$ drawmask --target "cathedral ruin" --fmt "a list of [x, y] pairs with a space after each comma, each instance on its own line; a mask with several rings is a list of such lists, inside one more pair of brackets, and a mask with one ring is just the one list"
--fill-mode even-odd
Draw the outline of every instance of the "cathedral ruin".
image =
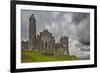
[[69, 46], [68, 41], [69, 37], [63, 36], [61, 37], [59, 41], [61, 42], [57, 43], [59, 42], [56, 43], [55, 41], [55, 37], [51, 34], [53, 33], [51, 33], [46, 29], [45, 29], [41, 32], [39, 32], [41, 33], [37, 35], [36, 32], [36, 20], [34, 16], [34, 14], [32, 14], [29, 19], [29, 41], [28, 41], [26, 46], [25, 46], [26, 45], [22, 46], [25, 50], [25, 47], [26, 47], [27, 50], [37, 50], [43, 53], [47, 53], [58, 54], [67, 55], [71, 55], [69, 53], [69, 49], [68, 44]]

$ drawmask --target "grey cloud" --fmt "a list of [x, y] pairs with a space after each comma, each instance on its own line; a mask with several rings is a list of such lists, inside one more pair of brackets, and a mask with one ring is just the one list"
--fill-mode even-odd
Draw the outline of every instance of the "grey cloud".
[[80, 23], [82, 21], [88, 17], [89, 17], [89, 13], [75, 13], [73, 16], [72, 20], [76, 25]]
[[87, 45], [90, 45], [90, 18], [88, 16], [87, 18], [80, 22], [79, 26], [76, 28], [79, 30], [81, 31], [77, 31], [77, 35], [80, 42]]

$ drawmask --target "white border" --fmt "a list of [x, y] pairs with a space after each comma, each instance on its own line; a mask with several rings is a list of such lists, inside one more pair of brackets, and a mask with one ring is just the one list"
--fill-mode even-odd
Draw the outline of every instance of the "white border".
[[[32, 68], [47, 67], [62, 66], [66, 66], [79, 65], [94, 64], [94, 9], [90, 9], [78, 8], [62, 7], [55, 7], [45, 6], [41, 6], [27, 5], [16, 5], [16, 68], [19, 69], [28, 68]], [[36, 63], [38, 62], [34, 63], [21, 63], [21, 9], [34, 10], [40, 10], [53, 11], [57, 11], [72, 12], [79, 12], [90, 13], [90, 37], [91, 35], [90, 40], [91, 42], [90, 47], [91, 48], [92, 48], [90, 52], [90, 60], [85, 60], [71, 61], [67, 61], [53, 62], [44, 62], [46, 63], [42, 62]]]

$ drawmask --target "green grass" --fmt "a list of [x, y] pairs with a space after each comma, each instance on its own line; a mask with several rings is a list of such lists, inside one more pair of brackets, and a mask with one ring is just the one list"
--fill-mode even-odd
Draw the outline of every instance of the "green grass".
[[75, 56], [61, 55], [45, 55], [37, 51], [26, 51], [22, 50], [21, 55], [21, 62], [23, 63], [36, 62], [42, 62], [55, 61], [65, 61], [74, 60], [78, 60], [80, 59]]

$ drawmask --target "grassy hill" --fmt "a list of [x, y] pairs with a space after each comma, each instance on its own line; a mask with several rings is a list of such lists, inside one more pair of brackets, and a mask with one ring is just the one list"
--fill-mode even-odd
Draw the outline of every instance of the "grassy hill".
[[22, 49], [21, 56], [21, 62], [23, 63], [36, 62], [42, 62], [55, 61], [65, 61], [74, 60], [78, 60], [80, 59], [75, 56], [61, 55], [45, 55], [37, 51], [23, 51]]

